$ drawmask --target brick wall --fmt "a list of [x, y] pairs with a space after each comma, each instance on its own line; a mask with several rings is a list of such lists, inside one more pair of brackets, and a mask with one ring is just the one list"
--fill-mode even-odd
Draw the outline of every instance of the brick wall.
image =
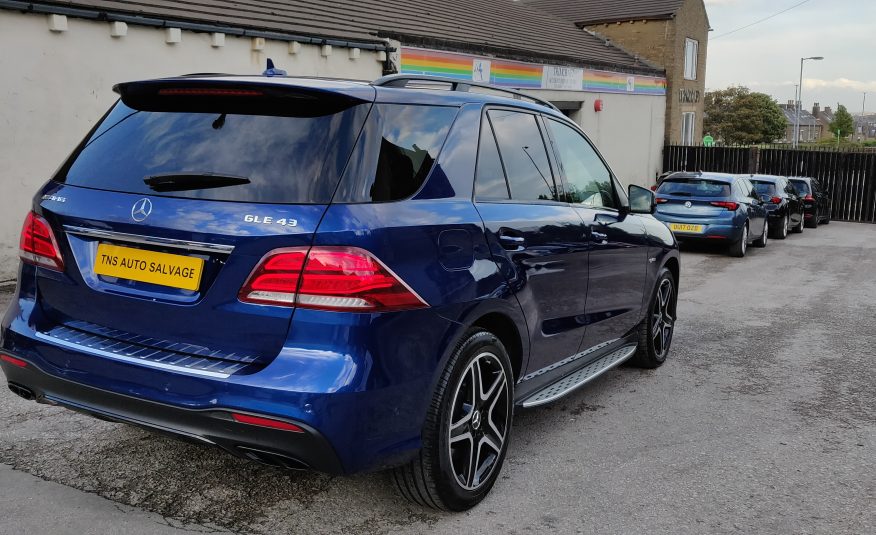
[[[667, 143], [681, 143], [682, 112], [696, 112], [694, 141], [699, 142], [703, 135], [702, 129], [705, 87], [707, 47], [709, 24], [703, 0], [687, 0], [671, 20], [637, 20], [587, 26], [589, 30], [596, 32], [632, 53], [665, 69], [667, 78], [667, 97], [665, 134]], [[686, 37], [698, 41], [697, 80], [685, 80], [684, 75], [684, 62]], [[681, 91], [689, 98], [696, 95], [695, 102], [681, 102]]]

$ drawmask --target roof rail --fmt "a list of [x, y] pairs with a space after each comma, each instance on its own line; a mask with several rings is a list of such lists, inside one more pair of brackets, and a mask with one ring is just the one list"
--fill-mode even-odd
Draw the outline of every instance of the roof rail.
[[376, 86], [404, 88], [411, 82], [421, 81], [445, 83], [450, 85], [452, 91], [468, 92], [471, 87], [478, 87], [509, 94], [515, 99], [520, 100], [528, 100], [556, 111], [560, 110], [550, 102], [544, 99], [517, 90], [500, 87], [489, 84], [447, 77], [429, 75], [407, 74], [395, 74], [381, 77], [374, 81], [371, 85]]

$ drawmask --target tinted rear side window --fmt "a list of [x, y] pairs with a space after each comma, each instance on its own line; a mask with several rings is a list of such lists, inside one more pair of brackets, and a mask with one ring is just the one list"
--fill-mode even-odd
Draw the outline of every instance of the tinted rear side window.
[[515, 200], [529, 201], [536, 200], [557, 200], [557, 192], [542, 135], [534, 115], [526, 113], [502, 110], [490, 110], [488, 114], [493, 126], [510, 188], [511, 198]]
[[802, 180], [791, 180], [791, 182], [795, 187], [800, 195], [804, 195], [811, 194], [811, 190], [808, 183]]
[[[367, 115], [370, 104], [361, 104], [304, 117], [248, 114], [165, 111], [137, 111], [119, 102], [90, 138], [61, 170], [56, 180], [83, 187], [142, 194], [218, 200], [272, 203], [326, 203], [330, 200]], [[197, 187], [180, 191], [156, 191], [143, 181], [151, 176], [174, 175], [218, 175], [244, 178], [250, 182], [218, 187]]]
[[357, 147], [335, 197], [335, 202], [381, 202], [402, 200], [415, 194], [425, 181], [447, 136], [458, 111], [455, 107], [398, 104], [377, 104], [369, 117]]
[[508, 187], [505, 174], [492, 128], [488, 119], [484, 118], [482, 123], [476, 174], [476, 198], [481, 199], [499, 199], [506, 200], [510, 198]]
[[698, 178], [675, 178], [663, 181], [656, 193], [668, 195], [703, 197], [729, 197], [731, 194], [731, 187], [729, 183]]
[[760, 195], [768, 195], [772, 196], [776, 194], [777, 189], [775, 184], [768, 182], [752, 181], [753, 186], [756, 193]]

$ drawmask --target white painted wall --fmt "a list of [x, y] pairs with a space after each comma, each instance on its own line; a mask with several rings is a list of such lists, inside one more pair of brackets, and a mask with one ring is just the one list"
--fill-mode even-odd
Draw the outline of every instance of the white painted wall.
[[382, 75], [382, 66], [375, 51], [362, 50], [358, 59], [350, 59], [349, 49], [334, 47], [330, 56], [323, 57], [319, 46], [302, 44], [297, 54], [290, 54], [288, 42], [267, 41], [262, 51], [253, 51], [253, 39], [226, 36], [222, 47], [211, 47], [211, 34], [182, 31], [179, 44], [165, 44], [166, 30], [128, 25], [126, 37], [111, 37], [111, 23], [67, 18], [67, 32], [50, 32], [48, 16], [0, 10], [0, 176], [0, 281], [14, 278], [18, 263], [17, 251], [20, 228], [34, 194], [116, 99], [111, 87], [118, 82], [198, 72], [222, 72], [238, 74], [257, 74], [264, 70], [266, 58], [271, 57], [277, 66], [293, 74], [372, 80]]
[[[632, 184], [651, 186], [662, 167], [662, 156], [666, 103], [666, 97], [662, 96], [560, 91], [526, 91], [552, 101], [583, 101], [581, 109], [571, 114], [571, 118], [580, 125], [594, 143], [624, 186]], [[594, 111], [594, 102], [598, 99], [603, 100], [603, 112]]]

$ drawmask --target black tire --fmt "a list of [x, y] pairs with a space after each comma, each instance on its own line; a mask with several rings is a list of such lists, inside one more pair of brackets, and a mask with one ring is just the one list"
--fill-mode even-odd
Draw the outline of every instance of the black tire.
[[732, 244], [729, 249], [729, 254], [734, 257], [740, 258], [744, 257], [747, 251], [748, 229], [748, 223], [744, 226], [742, 235], [739, 240], [738, 240]]
[[768, 222], [769, 221], [765, 220], [763, 232], [761, 237], [753, 242], [753, 246], [760, 248], [764, 248], [768, 245], [769, 227]]
[[831, 217], [829, 213], [822, 221], [822, 223], [826, 225], [830, 224], [831, 220]]
[[[670, 348], [676, 320], [677, 290], [677, 284], [671, 272], [664, 267], [659, 274], [649, 302], [647, 316], [640, 324], [638, 328], [638, 345], [636, 353], [629, 361], [630, 365], [637, 367], [651, 369], [657, 368], [665, 362]], [[662, 295], [668, 285], [669, 291], [669, 299], [663, 300]]]
[[[428, 410], [423, 432], [422, 448], [418, 457], [406, 465], [393, 469], [393, 478], [401, 494], [411, 502], [430, 508], [453, 511], [464, 511], [478, 504], [489, 492], [499, 475], [508, 447], [513, 416], [513, 399], [514, 377], [507, 352], [499, 339], [490, 332], [480, 329], [473, 329], [466, 333], [452, 355], [439, 382]], [[453, 443], [465, 445], [469, 440], [471, 445], [484, 446], [477, 451], [474, 465], [487, 467], [484, 478], [469, 466], [467, 473], [457, 475], [455, 462], [462, 460], [454, 450]], [[498, 397], [493, 401], [480, 399], [484, 388], [482, 377], [491, 375], [496, 379], [487, 383], [497, 388]], [[455, 413], [462, 416], [457, 420], [458, 440], [451, 440], [452, 423]], [[457, 406], [456, 401], [474, 400], [468, 412], [457, 412], [456, 408], [465, 407], [465, 403]], [[495, 445], [496, 437], [502, 435], [498, 452], [484, 440], [490, 439]], [[468, 391], [467, 384], [472, 387], [476, 382], [481, 384], [480, 391]], [[480, 452], [492, 452], [492, 460], [487, 456], [481, 464]], [[463, 475], [467, 482], [471, 477], [471, 489], [459, 480]], [[473, 379], [473, 367], [477, 368], [478, 380]], [[501, 426], [493, 418], [505, 417]], [[494, 392], [492, 387], [487, 389], [489, 394]], [[470, 461], [476, 455], [469, 454]], [[504, 402], [499, 399], [504, 394]], [[498, 383], [504, 377], [504, 383]]]
[[789, 233], [790, 229], [790, 213], [787, 213], [784, 217], [781, 225], [779, 229], [775, 233], [775, 238], [782, 240], [786, 239]]
[[794, 227], [793, 230], [794, 233], [802, 233], [804, 230], [805, 222], [805, 218], [803, 213], [801, 211], [800, 217], [800, 221], [797, 226]]

